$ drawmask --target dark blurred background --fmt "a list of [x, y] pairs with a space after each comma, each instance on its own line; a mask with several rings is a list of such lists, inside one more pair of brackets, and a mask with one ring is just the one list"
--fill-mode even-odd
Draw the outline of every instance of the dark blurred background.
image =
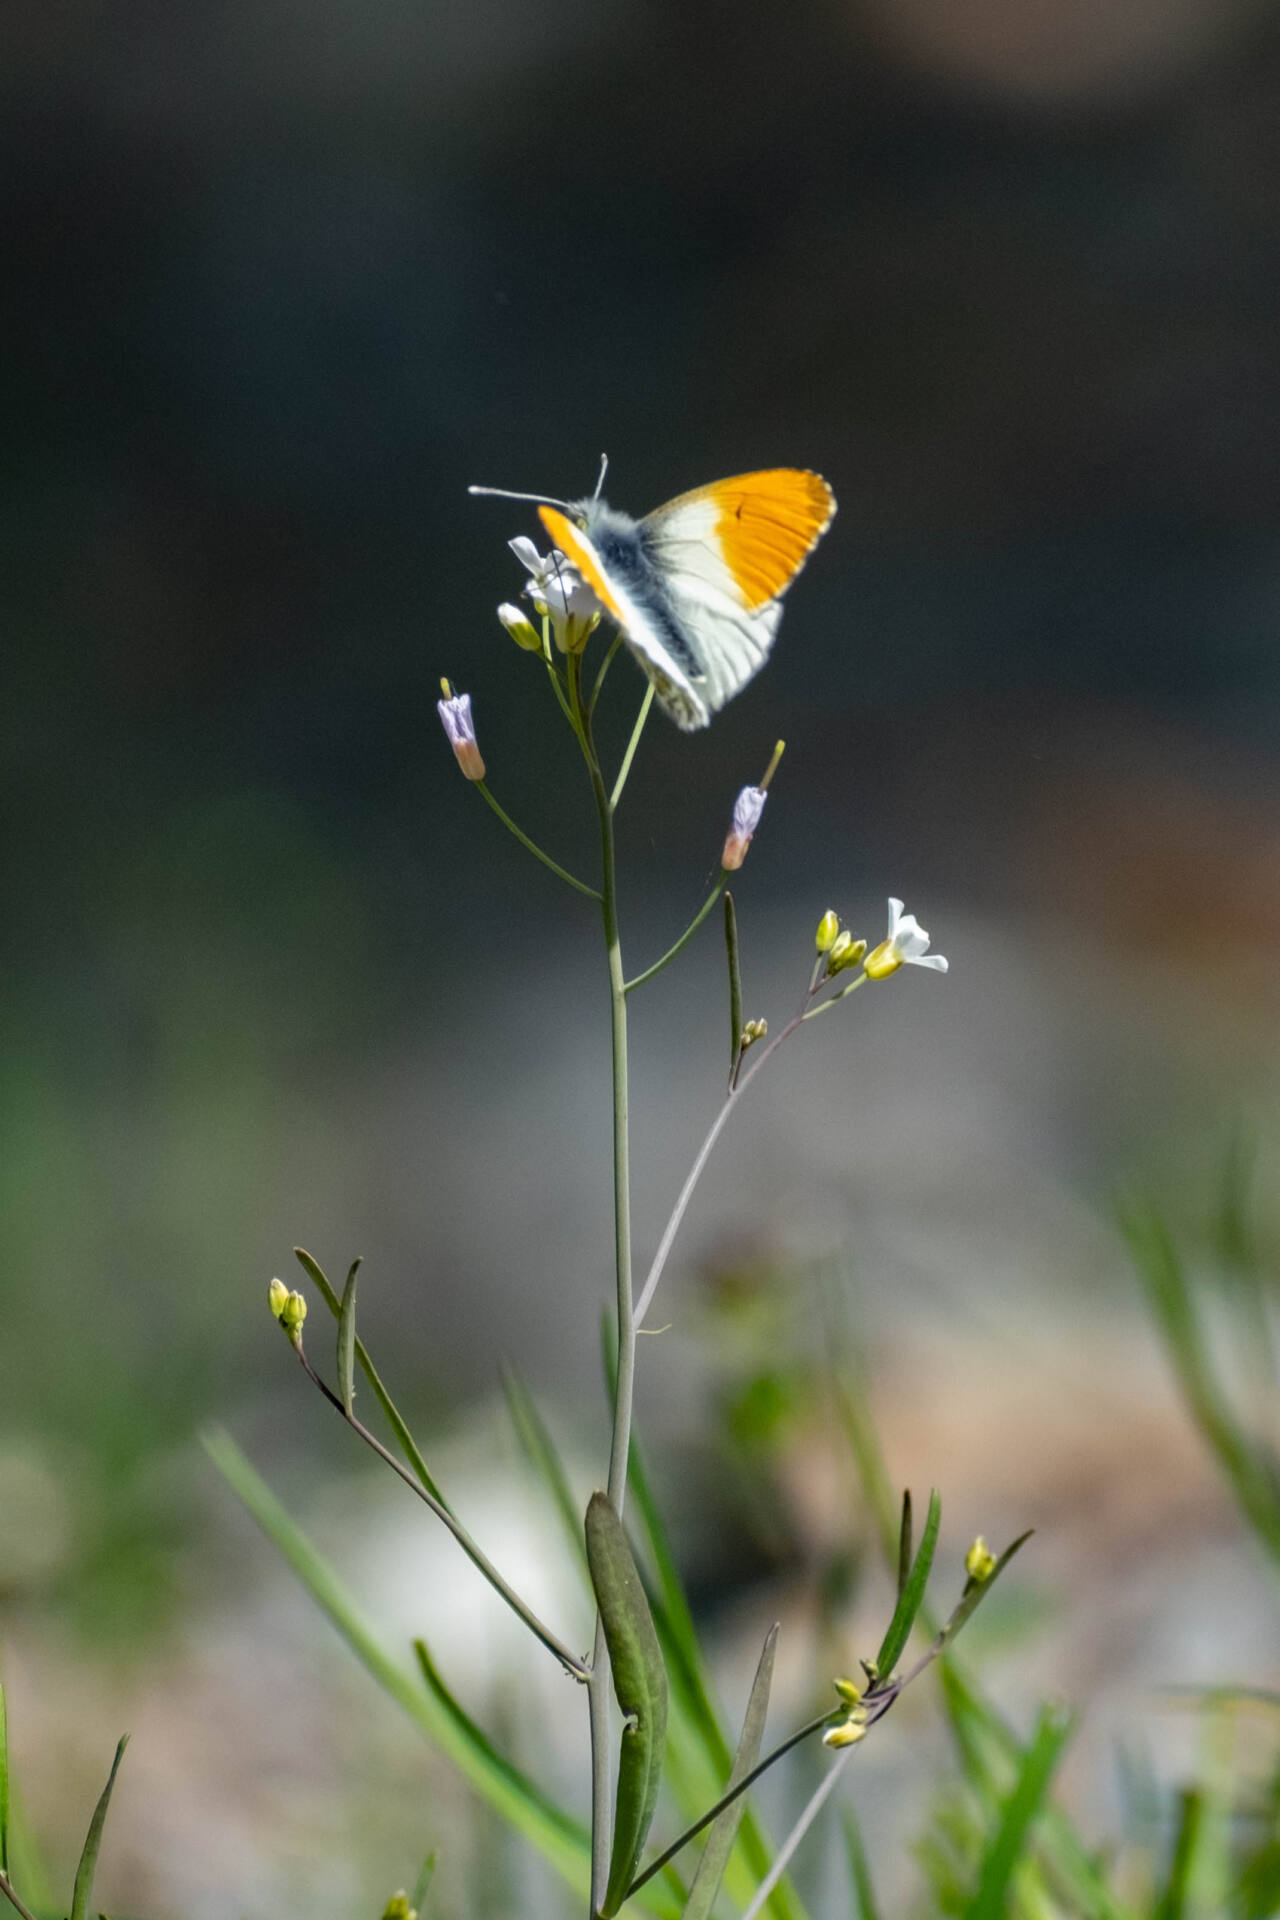
[[[701, 1319], [715, 1261], [856, 1247], [856, 1319], [906, 1384], [884, 1412], [910, 1452], [913, 1341], [944, 1324], [984, 1368], [1012, 1324], [1095, 1383], [1129, 1338], [1160, 1419], [1175, 1419], [1104, 1216], [1115, 1181], [1138, 1175], [1194, 1216], [1223, 1144], [1243, 1126], [1274, 1165], [1280, 853], [1280, 366], [1280, 14], [1261, 0], [826, 0], [826, 5], [276, 0], [175, 7], [70, 3], [10, 16], [4, 63], [7, 933], [1, 1175], [6, 1188], [0, 1558], [8, 1665], [38, 1812], [54, 1824], [62, 1783], [99, 1773], [102, 1648], [111, 1648], [110, 1705], [137, 1719], [197, 1590], [235, 1615], [264, 1566], [190, 1441], [215, 1416], [304, 1490], [352, 1459], [293, 1377], [265, 1316], [265, 1284], [301, 1239], [336, 1270], [365, 1253], [368, 1339], [394, 1343], [406, 1398], [441, 1435], [483, 1418], [500, 1349], [517, 1351], [600, 1472], [596, 1312], [608, 1286], [606, 1007], [591, 913], [525, 858], [459, 778], [432, 711], [442, 672], [472, 692], [495, 793], [560, 857], [587, 870], [595, 842], [579, 774], [538, 673], [493, 619], [522, 579], [504, 544], [532, 511], [466, 496], [468, 481], [581, 495], [608, 449], [610, 498], [635, 513], [720, 473], [791, 462], [829, 476], [841, 514], [792, 597], [770, 668], [701, 736], [650, 725], [623, 820], [630, 954], [660, 951], [711, 883], [730, 800], [785, 735], [789, 750], [739, 892], [752, 1012], [785, 1006], [826, 905], [877, 939], [887, 893], [902, 894], [953, 963], [947, 981], [905, 975], [764, 1091], [710, 1182], [670, 1289], [672, 1347], [642, 1391], [692, 1446], [718, 1338]], [[638, 1236], [646, 1252], [720, 1092], [720, 968], [713, 933], [635, 1009]], [[250, 1896], [168, 1878], [138, 1838], [129, 1889], [213, 1915]], [[711, 1507], [689, 1517], [691, 1569], [713, 1598], [736, 1567]], [[620, 663], [605, 732], [623, 741], [641, 681]], [[1002, 1458], [1034, 1459], [1035, 1395]], [[1033, 1466], [1008, 1511], [1042, 1518]]]

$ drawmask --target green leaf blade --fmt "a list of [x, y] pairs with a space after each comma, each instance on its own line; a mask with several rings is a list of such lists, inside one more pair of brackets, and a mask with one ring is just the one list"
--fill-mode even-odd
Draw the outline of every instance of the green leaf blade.
[[931, 1492], [927, 1516], [919, 1547], [877, 1656], [876, 1667], [881, 1678], [889, 1679], [906, 1645], [913, 1625], [922, 1605], [937, 1543], [941, 1514], [940, 1497], [936, 1491]]
[[357, 1283], [361, 1260], [358, 1256], [351, 1265], [341, 1300], [338, 1320], [336, 1365], [340, 1399], [348, 1416], [353, 1412], [356, 1328], [356, 1307]]
[[[724, 1876], [745, 1807], [745, 1795], [724, 1810], [712, 1822], [684, 1910], [683, 1920], [707, 1920]], [[758, 1759], [767, 1715], [779, 1628], [776, 1622], [767, 1635], [750, 1693], [737, 1752], [725, 1788], [726, 1793], [750, 1772]]]
[[94, 1810], [75, 1877], [70, 1915], [70, 1920], [85, 1920], [111, 1798], [119, 1769], [129, 1738], [127, 1734], [119, 1740], [106, 1784]]
[[1042, 1708], [1031, 1742], [1023, 1754], [1018, 1775], [1004, 1802], [998, 1827], [989, 1844], [980, 1869], [976, 1891], [964, 1911], [963, 1920], [1004, 1920], [1012, 1876], [1023, 1853], [1031, 1825], [1041, 1808], [1059, 1760], [1072, 1731], [1072, 1716], [1062, 1708]]
[[635, 1874], [656, 1806], [663, 1765], [668, 1701], [667, 1675], [650, 1609], [621, 1521], [604, 1494], [597, 1491], [588, 1504], [585, 1526], [587, 1558], [609, 1652], [614, 1693], [625, 1721], [618, 1767], [613, 1843], [606, 1892], [599, 1911], [604, 1920], [618, 1913]]

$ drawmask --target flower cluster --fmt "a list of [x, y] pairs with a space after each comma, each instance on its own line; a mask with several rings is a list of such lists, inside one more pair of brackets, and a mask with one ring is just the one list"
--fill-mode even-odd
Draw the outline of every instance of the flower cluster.
[[[543, 558], [530, 538], [519, 536], [507, 543], [529, 578], [523, 591], [540, 615], [550, 621], [558, 650], [567, 654], [580, 653], [600, 621], [603, 611], [593, 590], [563, 553], [554, 548]], [[517, 609], [506, 603], [497, 610], [499, 619], [518, 644], [528, 650], [541, 650], [541, 640]], [[532, 647], [528, 635], [533, 634]]]

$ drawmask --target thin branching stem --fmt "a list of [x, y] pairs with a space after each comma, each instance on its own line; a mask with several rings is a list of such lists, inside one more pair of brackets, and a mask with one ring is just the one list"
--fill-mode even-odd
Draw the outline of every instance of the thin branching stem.
[[0, 1871], [0, 1895], [3, 1895], [23, 1918], [23, 1920], [37, 1920], [32, 1911], [18, 1895], [6, 1873]]
[[311, 1365], [300, 1340], [293, 1343], [299, 1360], [308, 1377], [351, 1428], [439, 1518], [480, 1573], [537, 1638], [577, 1680], [587, 1681], [588, 1670], [583, 1660], [568, 1649], [510, 1586], [451, 1511], [423, 1486], [417, 1478], [343, 1403]]
[[561, 866], [529, 837], [509, 816], [495, 798], [485, 782], [481, 780], [472, 783], [505, 826], [542, 864], [582, 895], [597, 900], [601, 898], [599, 891], [578, 879]]
[[608, 671], [622, 644], [622, 635], [620, 630], [615, 636], [605, 655], [597, 674], [587, 708], [588, 719], [593, 715]]
[[687, 928], [661, 958], [634, 978], [626, 983], [625, 992], [629, 994], [664, 970], [678, 955], [700, 927], [722, 896], [728, 880], [728, 874], [722, 871], [712, 891]]
[[816, 1816], [834, 1789], [855, 1748], [846, 1748], [833, 1763], [782, 1844], [770, 1868], [743, 1915], [741, 1920], [756, 1920], [788, 1866], [792, 1857]]

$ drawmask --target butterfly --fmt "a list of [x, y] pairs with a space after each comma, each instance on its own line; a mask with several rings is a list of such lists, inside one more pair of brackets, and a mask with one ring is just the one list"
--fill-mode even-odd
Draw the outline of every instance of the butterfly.
[[[546, 496], [506, 495], [539, 500], [539, 516], [556, 547], [586, 580], [650, 679], [663, 710], [685, 731], [699, 729], [762, 668], [771, 649], [782, 614], [781, 599], [837, 511], [828, 482], [814, 472], [787, 468], [763, 470], [716, 481], [680, 495], [637, 520], [608, 506], [600, 496], [604, 465], [594, 496], [579, 502], [553, 501]], [[497, 493], [498, 489], [472, 488], [473, 493]]]

